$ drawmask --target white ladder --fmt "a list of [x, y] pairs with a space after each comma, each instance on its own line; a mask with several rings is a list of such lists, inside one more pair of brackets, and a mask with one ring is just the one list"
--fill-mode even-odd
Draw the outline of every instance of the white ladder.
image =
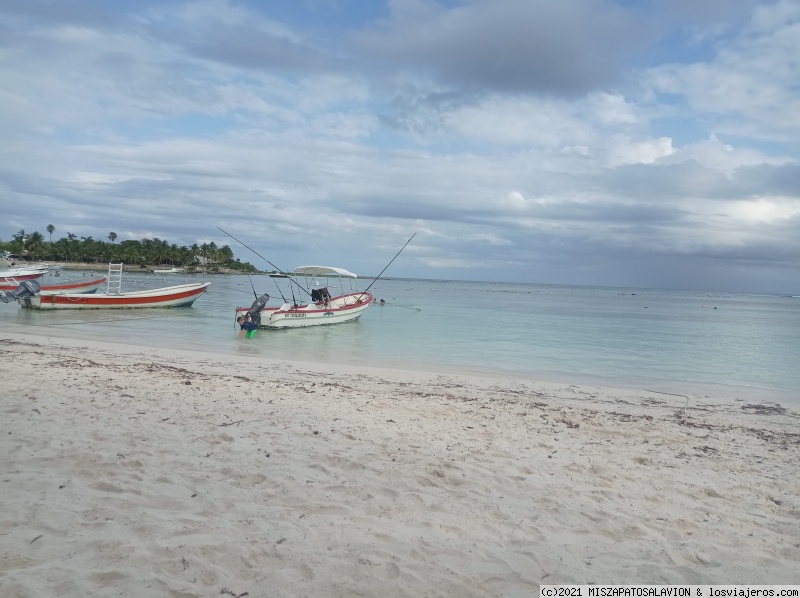
[[109, 267], [107, 285], [107, 295], [121, 295], [121, 284], [123, 263], [116, 264], [110, 263]]

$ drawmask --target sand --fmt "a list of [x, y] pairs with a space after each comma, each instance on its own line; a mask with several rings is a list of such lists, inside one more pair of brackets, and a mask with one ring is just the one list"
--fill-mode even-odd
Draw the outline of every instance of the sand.
[[92, 341], [33, 337], [6, 328], [0, 332], [3, 393], [0, 406], [0, 597], [165, 596], [537, 596], [540, 583], [800, 584], [800, 410], [797, 406], [537, 383], [525, 380], [259, 360], [207, 353], [144, 348]]

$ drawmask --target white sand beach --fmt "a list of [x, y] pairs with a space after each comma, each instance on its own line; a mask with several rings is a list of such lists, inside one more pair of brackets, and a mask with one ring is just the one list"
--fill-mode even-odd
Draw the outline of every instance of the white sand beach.
[[535, 383], [525, 380], [297, 363], [40, 336], [9, 328], [2, 331], [0, 449], [0, 597], [146, 596], [151, 597], [238, 596], [537, 596], [540, 583], [637, 583], [800, 584], [800, 405], [750, 402]]

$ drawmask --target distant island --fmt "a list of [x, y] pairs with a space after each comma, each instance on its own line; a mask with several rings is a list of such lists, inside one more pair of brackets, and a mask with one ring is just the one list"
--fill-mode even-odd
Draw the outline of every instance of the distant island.
[[183, 268], [188, 272], [232, 272], [255, 273], [260, 271], [252, 265], [235, 258], [233, 252], [228, 245], [218, 247], [214, 242], [179, 246], [158, 238], [135, 240], [127, 240], [116, 243], [117, 235], [114, 231], [108, 234], [108, 241], [86, 237], [78, 237], [71, 233], [52, 242], [55, 226], [49, 224], [46, 229], [50, 238], [37, 231], [28, 234], [23, 228], [12, 236], [12, 240], [4, 242], [0, 238], [0, 250], [5, 258], [11, 261], [57, 261], [66, 268], [93, 268], [113, 262], [146, 269], [174, 266]]

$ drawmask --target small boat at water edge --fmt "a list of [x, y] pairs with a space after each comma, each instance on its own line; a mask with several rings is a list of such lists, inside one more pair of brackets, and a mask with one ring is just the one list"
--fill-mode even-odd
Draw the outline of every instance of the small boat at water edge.
[[112, 309], [186, 307], [191, 306], [206, 290], [210, 282], [174, 286], [141, 291], [126, 292], [117, 294], [99, 293], [92, 294], [64, 293], [43, 295], [39, 294], [20, 300], [20, 305], [24, 308], [39, 309]]
[[[275, 278], [285, 278], [310, 296], [311, 302], [304, 304], [297, 304], [292, 291], [292, 304], [280, 292], [284, 303], [278, 308], [266, 308], [269, 298], [268, 294], [257, 296], [250, 308], [239, 307], [235, 309], [237, 321], [242, 316], [248, 322], [255, 324], [257, 328], [291, 328], [340, 323], [355, 320], [373, 303], [374, 298], [368, 291], [417, 234], [415, 232], [364, 291], [352, 291], [352, 281], [358, 275], [341, 268], [322, 266], [305, 266], [296, 268], [292, 275], [280, 271], [274, 264], [222, 229], [218, 227], [219, 230], [255, 253], [273, 267], [277, 276], [269, 275]], [[341, 289], [342, 278], [351, 282], [351, 291], [332, 297], [327, 287], [315, 282], [315, 288], [309, 292], [295, 278], [304, 277], [307, 281], [319, 277], [327, 277], [336, 276], [339, 284], [337, 288]]]
[[107, 281], [107, 289], [105, 293], [86, 294], [73, 292], [59, 292], [47, 294], [42, 293], [36, 281], [24, 281], [16, 291], [0, 294], [0, 298], [7, 302], [9, 298], [16, 300], [23, 308], [36, 309], [116, 309], [139, 308], [159, 308], [191, 306], [197, 298], [205, 292], [211, 282], [180, 285], [140, 291], [121, 292], [122, 264], [110, 264]]
[[[104, 277], [91, 280], [81, 280], [74, 282], [65, 282], [61, 284], [49, 285], [39, 284], [39, 292], [42, 294], [67, 293], [80, 293], [82, 294], [95, 292], [99, 287], [106, 283], [108, 279]], [[0, 282], [0, 291], [13, 291], [18, 290], [20, 281], [10, 282]]]
[[42, 271], [29, 272], [24, 269], [18, 269], [14, 270], [6, 270], [0, 271], [0, 283], [7, 284], [12, 284], [17, 281], [28, 280], [34, 280], [42, 277], [46, 273]]
[[151, 269], [151, 272], [157, 274], [164, 274], [183, 273], [185, 270], [182, 268], [177, 267], [173, 267], [168, 269]]
[[15, 262], [11, 262], [5, 258], [1, 258], [0, 263], [3, 267], [0, 271], [0, 283], [13, 283], [17, 281], [28, 280], [33, 280], [41, 277], [49, 271], [49, 266], [45, 265], [18, 266]]
[[[327, 286], [318, 286], [309, 292], [311, 301], [301, 304], [284, 301], [280, 307], [266, 307], [270, 295], [265, 294], [258, 297], [250, 308], [244, 307], [236, 307], [236, 317], [242, 316], [254, 322], [258, 328], [294, 328], [342, 323], [357, 319], [373, 302], [373, 297], [368, 291], [353, 291], [335, 296], [331, 296]], [[294, 276], [317, 277], [336, 277], [341, 282], [342, 277], [353, 279], [358, 278], [355, 274], [344, 269], [324, 266], [304, 266], [294, 269]], [[293, 277], [285, 275], [277, 278], [290, 278], [293, 283], [303, 288]]]

